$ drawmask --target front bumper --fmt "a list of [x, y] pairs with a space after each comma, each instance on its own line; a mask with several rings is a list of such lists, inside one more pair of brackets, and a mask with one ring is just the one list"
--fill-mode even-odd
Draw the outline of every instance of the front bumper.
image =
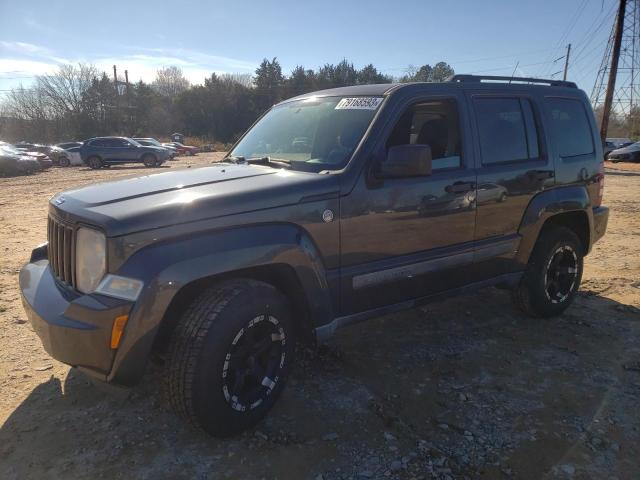
[[609, 208], [607, 207], [601, 206], [593, 208], [593, 223], [592, 244], [596, 242], [605, 234], [608, 222], [609, 212]]
[[132, 302], [94, 294], [84, 295], [58, 282], [50, 269], [48, 259], [33, 259], [20, 270], [19, 281], [23, 304], [29, 320], [47, 352], [54, 358], [69, 365], [76, 367], [101, 380], [106, 381], [112, 367], [116, 351], [110, 348], [111, 331], [114, 318], [121, 315], [129, 314], [133, 305]]

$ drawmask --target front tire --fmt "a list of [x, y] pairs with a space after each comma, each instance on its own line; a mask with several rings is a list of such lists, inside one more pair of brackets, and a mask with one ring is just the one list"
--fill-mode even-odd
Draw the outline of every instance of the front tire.
[[61, 156], [58, 162], [60, 167], [69, 167], [70, 165], [70, 161], [67, 157], [63, 156], [62, 158]]
[[543, 231], [538, 240], [531, 255], [526, 271], [520, 283], [513, 292], [513, 301], [516, 306], [529, 315], [539, 317], [552, 317], [560, 314], [570, 306], [580, 285], [583, 269], [583, 248], [578, 236], [571, 230], [564, 227], [554, 227]]
[[153, 154], [146, 154], [142, 157], [142, 161], [145, 166], [145, 167], [150, 168], [156, 167], [158, 164], [158, 162], [156, 158]]
[[210, 288], [201, 294], [184, 313], [172, 336], [165, 368], [165, 393], [173, 411], [213, 436], [224, 437], [238, 433], [258, 423], [272, 407], [283, 389], [285, 380], [293, 360], [295, 337], [287, 299], [271, 285], [253, 280], [233, 280]]

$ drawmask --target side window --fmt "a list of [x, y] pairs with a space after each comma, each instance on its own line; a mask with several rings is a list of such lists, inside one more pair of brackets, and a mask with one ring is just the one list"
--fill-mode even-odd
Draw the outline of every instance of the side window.
[[572, 99], [560, 98], [547, 98], [545, 101], [548, 111], [550, 119], [550, 130], [560, 157], [570, 157], [591, 154], [594, 152], [594, 145], [591, 128], [585, 109], [581, 101]]
[[483, 165], [525, 161], [539, 157], [539, 149], [538, 136], [534, 114], [529, 100], [516, 98], [474, 98], [474, 106], [476, 114]]
[[431, 146], [432, 160], [432, 171], [457, 168], [461, 167], [461, 145], [458, 110], [456, 101], [447, 99], [422, 102], [409, 107], [399, 120], [386, 142], [386, 149], [392, 146], [410, 144], [425, 144]]
[[91, 142], [91, 146], [98, 147], [102, 147], [106, 146], [105, 141], [106, 140], [100, 139], [96, 139]]

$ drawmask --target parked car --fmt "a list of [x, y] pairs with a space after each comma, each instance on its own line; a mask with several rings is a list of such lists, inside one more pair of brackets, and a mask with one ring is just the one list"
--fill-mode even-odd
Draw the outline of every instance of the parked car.
[[83, 142], [64, 142], [56, 145], [56, 146], [65, 150], [70, 149], [68, 148], [81, 147], [83, 144]]
[[143, 146], [131, 138], [123, 137], [96, 137], [84, 142], [79, 151], [84, 163], [93, 169], [99, 169], [105, 166], [130, 163], [142, 163], [147, 167], [157, 167], [169, 159], [169, 153], [165, 148], [153, 146]]
[[606, 159], [609, 153], [610, 153], [614, 150], [619, 149], [625, 147], [634, 143], [634, 142], [627, 138], [607, 138], [603, 147], [604, 158]]
[[0, 145], [0, 175], [5, 176], [9, 176], [32, 173], [41, 171], [43, 168], [38, 160], [30, 156], [24, 155], [21, 151], [6, 143], [2, 142]]
[[31, 144], [23, 142], [15, 144], [15, 147], [26, 152], [38, 152], [47, 156], [52, 161], [53, 165], [68, 166], [69, 162], [68, 157], [65, 150], [59, 147], [39, 144]]
[[[23, 300], [30, 321], [50, 355], [100, 380], [123, 386], [139, 382], [151, 353], [163, 360], [163, 381], [169, 403], [177, 413], [215, 436], [232, 435], [257, 423], [272, 408], [295, 361], [295, 342], [324, 342], [340, 327], [446, 296], [494, 285], [511, 290], [515, 306], [533, 317], [556, 317], [571, 305], [581, 282], [584, 258], [606, 231], [609, 209], [602, 205], [604, 182], [602, 147], [589, 99], [574, 83], [553, 80], [457, 75], [449, 82], [351, 86], [304, 94], [273, 106], [235, 145], [222, 163], [88, 186], [55, 195], [49, 202], [48, 244], [35, 249], [18, 276]], [[477, 202], [477, 185], [492, 185], [488, 202]], [[308, 138], [307, 149], [295, 139]]]
[[66, 154], [62, 159], [59, 165], [63, 167], [72, 166], [78, 166], [84, 164], [80, 153], [80, 146], [76, 147], [72, 147], [65, 150]]
[[608, 160], [614, 163], [623, 162], [636, 162], [640, 161], [640, 142], [637, 142], [630, 145], [620, 148], [614, 150], [609, 153], [607, 157]]
[[180, 154], [185, 154], [191, 156], [195, 155], [200, 152], [200, 148], [193, 146], [187, 146], [182, 144], [178, 142], [171, 142], [167, 144], [176, 148]]
[[161, 143], [157, 140], [152, 138], [135, 138], [133, 139], [142, 145], [147, 146], [154, 146], [166, 149], [170, 153], [169, 159], [172, 160], [177, 156], [177, 148], [173, 147], [166, 145], [166, 146]]
[[32, 150], [28, 148], [19, 148], [15, 146], [13, 147], [23, 155], [37, 161], [43, 169], [48, 169], [52, 167], [53, 163], [49, 156], [36, 150]]

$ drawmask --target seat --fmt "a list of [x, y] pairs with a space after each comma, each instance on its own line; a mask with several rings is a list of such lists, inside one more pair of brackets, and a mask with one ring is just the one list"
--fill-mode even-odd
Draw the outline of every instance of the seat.
[[446, 121], [443, 117], [442, 118], [429, 120], [423, 124], [416, 140], [417, 144], [429, 145], [431, 147], [432, 159], [445, 158], [448, 142], [448, 129]]

